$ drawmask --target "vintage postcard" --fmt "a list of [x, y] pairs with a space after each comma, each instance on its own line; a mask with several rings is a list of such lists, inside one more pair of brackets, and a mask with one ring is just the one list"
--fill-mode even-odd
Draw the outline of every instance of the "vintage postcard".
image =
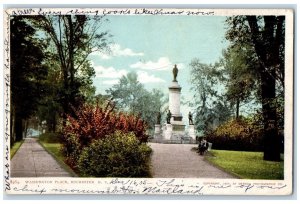
[[8, 8], [4, 13], [4, 131], [4, 186], [6, 194], [113, 194], [166, 195], [289, 195], [293, 193], [293, 67], [294, 11], [290, 9], [244, 9], [154, 8]]

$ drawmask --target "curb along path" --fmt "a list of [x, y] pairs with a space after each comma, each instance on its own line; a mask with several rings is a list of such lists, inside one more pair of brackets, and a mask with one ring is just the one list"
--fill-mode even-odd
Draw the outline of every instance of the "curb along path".
[[194, 144], [169, 144], [149, 143], [149, 146], [153, 149], [152, 162], [152, 172], [154, 178], [221, 178], [235, 178], [235, 177], [215, 167], [204, 160], [204, 157], [192, 151], [191, 152], [192, 147], [198, 147]]
[[71, 177], [71, 175], [63, 169], [53, 157], [36, 141], [36, 138], [26, 138], [25, 140], [11, 161], [11, 177]]

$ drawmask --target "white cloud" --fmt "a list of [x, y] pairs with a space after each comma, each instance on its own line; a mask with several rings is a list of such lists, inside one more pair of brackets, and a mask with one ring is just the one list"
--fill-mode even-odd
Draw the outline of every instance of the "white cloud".
[[100, 65], [101, 66], [95, 66], [94, 68], [96, 73], [96, 77], [103, 78], [108, 78], [113, 79], [120, 78], [124, 75], [127, 75], [128, 71], [123, 69], [121, 70], [117, 70], [113, 67], [104, 67]]
[[[134, 64], [130, 65], [131, 68], [141, 69], [148, 70], [162, 71], [163, 70], [171, 70], [173, 68], [174, 64], [175, 63], [172, 63], [168, 57], [161, 57], [155, 62], [151, 61], [143, 62], [140, 61]], [[177, 64], [178, 69], [181, 69], [185, 66], [181, 63], [179, 64]]]
[[162, 79], [153, 75], [149, 75], [147, 72], [143, 71], [138, 71], [137, 73], [138, 77], [138, 81], [145, 84], [146, 83], [159, 83], [164, 82], [166, 81]]
[[113, 54], [116, 56], [142, 56], [145, 54], [141, 52], [138, 52], [140, 53], [132, 51], [130, 48], [126, 48], [122, 50], [121, 46], [117, 44], [115, 44], [112, 48]]
[[[120, 70], [118, 70], [113, 67], [104, 67], [100, 65], [94, 67], [96, 73], [96, 77], [99, 78], [103, 78], [103, 82], [101, 83], [108, 85], [113, 85], [118, 83], [120, 78], [123, 76], [128, 74], [128, 71], [124, 69]], [[137, 70], [138, 80], [139, 82], [144, 84], [147, 83], [163, 83], [166, 81], [162, 79], [153, 75], [154, 74], [149, 74], [148, 72], [139, 70], [138, 72]]]
[[110, 54], [98, 51], [92, 53], [91, 55], [100, 57], [100, 58], [105, 60], [107, 59], [111, 59], [112, 57], [123, 56], [142, 56], [145, 54], [142, 52], [134, 52], [132, 49], [128, 48], [122, 48], [121, 45], [117, 44], [112, 44], [109, 46], [110, 48], [111, 53]]

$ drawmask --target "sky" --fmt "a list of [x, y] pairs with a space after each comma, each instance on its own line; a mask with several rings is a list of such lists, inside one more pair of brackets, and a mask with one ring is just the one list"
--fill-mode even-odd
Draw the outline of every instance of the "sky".
[[[182, 101], [191, 101], [193, 93], [191, 91], [190, 76], [190, 69], [189, 64], [194, 58], [198, 58], [203, 63], [215, 63], [222, 57], [222, 50], [227, 47], [228, 43], [225, 39], [225, 16], [169, 16], [165, 15], [163, 16], [108, 16], [109, 22], [103, 23], [102, 30], [108, 30], [112, 37], [110, 40], [114, 43], [110, 45], [112, 52], [111, 54], [95, 52], [89, 57], [96, 72], [96, 76], [93, 81], [96, 88], [96, 93], [105, 94], [107, 89], [111, 87], [118, 82], [121, 77], [129, 72], [134, 71], [138, 74], [138, 80], [149, 90], [155, 88], [159, 89], [168, 95], [168, 87], [173, 79], [172, 70], [176, 63], [179, 70], [177, 79], [182, 89]], [[187, 116], [189, 111], [193, 111], [194, 107], [190, 107], [182, 104], [181, 111], [185, 122], [187, 123]]]

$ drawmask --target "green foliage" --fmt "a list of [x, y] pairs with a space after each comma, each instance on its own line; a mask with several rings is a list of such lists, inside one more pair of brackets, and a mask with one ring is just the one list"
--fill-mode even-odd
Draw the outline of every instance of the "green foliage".
[[279, 130], [284, 130], [284, 97], [283, 95], [279, 95], [273, 103], [275, 103], [274, 105], [276, 106], [277, 120], [277, 125]]
[[52, 133], [48, 132], [50, 133], [44, 133], [39, 136], [39, 141], [46, 143], [59, 143], [61, 140], [61, 135], [58, 133]]
[[[285, 16], [232, 16], [234, 17], [227, 17], [226, 24], [228, 27], [225, 38], [231, 42], [231, 46], [236, 47], [241, 47], [239, 54], [244, 49], [251, 51], [248, 52], [250, 60], [260, 61], [260, 63], [263, 63], [262, 67], [252, 67], [259, 72], [264, 70], [270, 74], [270, 75], [274, 74], [273, 77], [281, 83], [281, 86], [284, 86], [284, 53], [285, 45], [284, 47], [285, 39]], [[276, 69], [276, 72], [272, 73], [272, 69]], [[265, 55], [269, 55], [268, 57]]]
[[[52, 71], [56, 78], [49, 78], [49, 81], [54, 83], [53, 91], [49, 93], [49, 98], [44, 101], [43, 111], [50, 114], [44, 116], [48, 125], [53, 127], [48, 127], [49, 131], [55, 131], [56, 122], [58, 115], [63, 117], [63, 122], [65, 122], [65, 118], [67, 114], [73, 114], [73, 108], [78, 108], [85, 102], [90, 102], [92, 99], [95, 92], [95, 87], [93, 86], [92, 77], [95, 76], [95, 72], [88, 58], [91, 53], [95, 51], [104, 51], [108, 49], [108, 39], [109, 37], [107, 32], [102, 32], [100, 28], [104, 20], [102, 16], [74, 15], [50, 15], [46, 16], [31, 16], [31, 21], [34, 26], [39, 29], [41, 33], [40, 38], [45, 39], [50, 42], [49, 55], [49, 64], [53, 65]], [[52, 112], [59, 112], [56, 115]], [[50, 104], [52, 100], [55, 104]]]
[[[260, 87], [258, 92], [261, 100], [264, 126], [263, 139], [264, 137], [264, 159], [274, 161], [280, 160], [280, 146], [281, 140], [278, 131], [278, 121], [277, 116], [281, 116], [277, 112], [278, 108], [274, 104], [278, 95], [282, 98], [283, 86], [284, 88], [285, 52], [285, 16], [259, 16], [251, 15], [247, 16], [238, 16], [228, 17], [226, 22], [229, 27], [225, 37], [230, 41], [233, 46], [244, 48], [244, 45], [248, 46], [247, 50], [254, 50], [249, 53], [253, 53], [255, 57], [249, 57], [257, 61], [257, 66], [252, 67], [257, 71]], [[247, 65], [251, 67], [251, 63], [247, 62]]]
[[65, 158], [65, 162], [73, 169], [76, 169], [77, 167], [77, 163], [79, 159], [82, 150], [82, 146], [76, 134], [68, 134], [68, 135], [64, 135], [63, 134], [61, 151]]
[[254, 99], [258, 95], [259, 75], [257, 71], [258, 67], [259, 67], [257, 57], [254, 51], [252, 46], [245, 44], [233, 44], [227, 48], [227, 50], [223, 52], [223, 58], [221, 62], [224, 67], [224, 73], [228, 77], [225, 81], [226, 91], [226, 99], [230, 101], [232, 107], [234, 104], [236, 108], [236, 118], [239, 118], [240, 107], [244, 104], [249, 102]]
[[22, 119], [27, 119], [36, 111], [36, 107], [41, 98], [45, 94], [44, 90], [44, 81], [48, 73], [47, 68], [44, 64], [45, 56], [44, 50], [47, 45], [43, 42], [33, 37], [37, 31], [33, 27], [28, 24], [26, 17], [22, 16], [13, 16], [11, 20], [11, 33], [10, 37], [11, 41], [11, 78], [12, 82], [11, 86], [12, 94], [12, 102], [13, 108], [16, 114], [20, 115]]
[[207, 140], [213, 144], [214, 149], [232, 150], [249, 151], [262, 151], [263, 147], [263, 128], [261, 124], [256, 121], [258, 120], [243, 118], [242, 117], [237, 120], [231, 120], [221, 125], [213, 131], [207, 135]]
[[156, 117], [152, 117], [156, 115], [158, 111], [161, 111], [163, 103], [163, 94], [160, 90], [154, 89], [150, 92], [146, 90], [142, 84], [138, 80], [138, 75], [134, 72], [130, 72], [125, 76], [121, 77], [119, 83], [115, 85], [111, 88], [106, 91], [114, 100], [117, 104], [116, 105], [120, 110], [128, 112], [134, 114], [139, 114], [142, 119], [147, 123], [148, 128], [153, 128], [156, 121]]
[[101, 107], [97, 104], [96, 106], [88, 105], [82, 106], [79, 110], [75, 110], [75, 117], [69, 116], [67, 118], [67, 123], [63, 130], [62, 137], [63, 149], [62, 147], [63, 152], [66, 157], [66, 161], [72, 168], [76, 168], [79, 157], [83, 148], [90, 145], [94, 140], [103, 139], [118, 130], [125, 133], [133, 132], [136, 138], [142, 143], [147, 142], [148, 136], [146, 133], [146, 127], [145, 123], [142, 119], [137, 116], [126, 114], [121, 112], [119, 113], [113, 111], [113, 107], [111, 107], [110, 103], [105, 107]]
[[10, 40], [11, 44], [10, 48], [11, 56], [10, 62], [11, 74], [11, 97], [12, 101], [11, 114], [12, 135], [11, 141], [21, 141], [24, 130], [23, 122], [34, 114], [40, 101], [46, 95], [44, 82], [48, 73], [48, 68], [45, 64], [45, 57], [46, 59], [45, 48], [49, 45], [45, 42], [40, 40], [35, 37], [37, 30], [28, 23], [28, 16], [12, 16], [10, 24], [11, 25]]
[[224, 79], [224, 75], [222, 68], [220, 65], [221, 64], [209, 65], [201, 63], [199, 59], [194, 59], [190, 64], [191, 71], [191, 75], [192, 89], [194, 93], [194, 102], [189, 105], [195, 107], [195, 124], [198, 131], [202, 131], [207, 132], [213, 129], [215, 125], [213, 124], [216, 122], [220, 124], [227, 120], [231, 115], [231, 110], [227, 101], [223, 96], [222, 83]]
[[78, 164], [79, 170], [83, 176], [104, 177], [150, 177], [150, 162], [151, 148], [145, 144], [140, 144], [139, 140], [135, 136], [133, 133], [122, 133], [121, 131], [117, 131], [103, 139], [94, 140], [90, 145], [84, 148], [80, 156]]
[[51, 142], [49, 143], [45, 141], [41, 141], [40, 139], [40, 141], [43, 147], [54, 155], [58, 160], [63, 161], [64, 159], [64, 158], [60, 150], [61, 150], [61, 144], [59, 143], [53, 143]]
[[209, 152], [214, 156], [207, 156], [206, 159], [216, 165], [220, 167], [226, 171], [244, 179], [262, 179], [279, 180], [284, 179], [284, 162], [282, 161], [278, 162], [266, 161], [263, 160], [263, 152], [251, 152], [231, 151], [213, 150]]

